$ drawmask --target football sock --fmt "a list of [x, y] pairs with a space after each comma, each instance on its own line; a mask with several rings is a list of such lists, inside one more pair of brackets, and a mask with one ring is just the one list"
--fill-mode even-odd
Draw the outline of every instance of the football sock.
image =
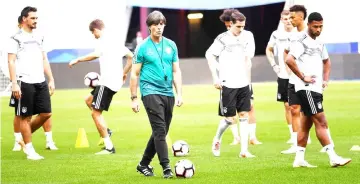
[[20, 132], [18, 133], [15, 132], [14, 135], [16, 143], [17, 142], [21, 141], [22, 140], [22, 136]]
[[220, 120], [216, 134], [215, 138], [217, 141], [221, 141], [222, 136], [224, 132], [232, 123], [227, 121], [225, 118], [221, 120]]
[[110, 150], [114, 147], [111, 140], [109, 136], [107, 136], [103, 138], [104, 140], [105, 148], [109, 150]]
[[250, 140], [255, 139], [256, 139], [256, 123], [252, 123], [254, 124], [250, 124], [248, 125], [249, 129], [249, 134]]
[[239, 128], [240, 128], [241, 147], [241, 152], [244, 153], [248, 151], [248, 138], [249, 134], [248, 129], [248, 118], [240, 118], [239, 120], [240, 124]]
[[324, 146], [325, 149], [327, 154], [328, 154], [330, 160], [334, 159], [335, 158], [339, 156], [335, 153], [334, 148], [335, 147], [331, 144]]
[[45, 132], [46, 140], [47, 143], [49, 143], [53, 142], [52, 133], [52, 131], [48, 131], [50, 132]]
[[234, 138], [234, 140], [239, 140], [238, 124], [237, 126], [237, 124], [233, 124], [231, 125], [230, 126], [231, 130]]
[[305, 160], [305, 152], [306, 148], [299, 146], [298, 145], [296, 153], [295, 160], [301, 160], [299, 161], [304, 160]]

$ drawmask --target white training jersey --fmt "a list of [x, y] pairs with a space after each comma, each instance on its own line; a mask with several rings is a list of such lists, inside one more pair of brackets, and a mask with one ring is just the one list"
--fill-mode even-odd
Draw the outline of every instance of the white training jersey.
[[[217, 37], [207, 51], [209, 53], [213, 55], [218, 56], [219, 68], [219, 77], [223, 84], [225, 86], [229, 88], [241, 88], [249, 85], [250, 80], [248, 74], [249, 70], [249, 66], [250, 59], [254, 57], [255, 51], [255, 44], [253, 34], [249, 31], [244, 30], [237, 36], [233, 35], [233, 33], [229, 31], [223, 33], [217, 36]], [[247, 58], [249, 61], [246, 61]]]
[[111, 37], [105, 37], [108, 35], [104, 35], [100, 37], [97, 43], [97, 48], [94, 50], [100, 55], [99, 59], [100, 67], [100, 73], [101, 77], [100, 80], [100, 84], [105, 86], [116, 92], [120, 90], [123, 84], [123, 57], [132, 52], [124, 46], [120, 46], [116, 45]]
[[276, 30], [272, 33], [267, 46], [273, 48], [274, 52], [275, 59], [279, 65], [280, 69], [280, 73], [278, 75], [279, 78], [285, 79], [289, 79], [289, 74], [287, 70], [287, 67], [284, 60], [284, 51], [288, 46], [288, 42], [290, 38], [292, 32], [288, 32], [284, 30]]
[[[290, 51], [290, 45], [298, 40], [299, 40], [299, 39], [303, 33], [306, 33], [308, 29], [307, 28], [306, 26], [302, 31], [299, 32], [296, 28], [292, 30], [295, 30], [292, 32], [291, 33], [286, 50]], [[292, 72], [291, 71], [289, 78], [289, 83], [294, 84], [299, 81], [302, 81]]]
[[323, 42], [319, 40], [319, 38], [315, 39], [315, 40], [310, 37], [307, 33], [303, 33], [298, 41], [294, 42], [291, 46], [290, 55], [297, 59], [297, 64], [300, 71], [306, 76], [315, 76], [315, 83], [311, 84], [307, 84], [300, 80], [295, 83], [295, 91], [304, 90], [308, 90], [322, 94], [323, 90], [322, 83], [323, 85], [323, 61], [329, 58], [327, 50]]
[[41, 83], [45, 81], [44, 70], [44, 60], [43, 53], [46, 52], [44, 46], [44, 36], [34, 31], [31, 33], [26, 32], [21, 28], [18, 32], [9, 39], [9, 43], [7, 45], [7, 53], [16, 54], [16, 70], [17, 78], [23, 82], [31, 84], [36, 83]]

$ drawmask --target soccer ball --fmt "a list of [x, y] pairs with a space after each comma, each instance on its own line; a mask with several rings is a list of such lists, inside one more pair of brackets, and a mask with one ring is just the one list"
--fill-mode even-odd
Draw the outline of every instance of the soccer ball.
[[84, 78], [84, 82], [85, 86], [92, 88], [94, 88], [99, 85], [100, 77], [100, 75], [98, 73], [94, 72], [90, 72], [86, 74]]
[[183, 156], [185, 156], [189, 154], [189, 146], [186, 142], [182, 140], [179, 140], [175, 142], [172, 146], [173, 155], [176, 157]]
[[187, 178], [191, 178], [195, 173], [195, 167], [191, 161], [186, 159], [182, 159], [184, 160], [179, 160], [175, 165], [175, 173], [177, 177]]

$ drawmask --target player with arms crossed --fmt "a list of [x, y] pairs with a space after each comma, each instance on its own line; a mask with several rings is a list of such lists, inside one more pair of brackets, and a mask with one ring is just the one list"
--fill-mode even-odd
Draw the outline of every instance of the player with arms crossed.
[[[291, 119], [291, 111], [290, 107], [288, 103], [288, 97], [287, 92], [288, 94], [289, 72], [290, 72], [285, 63], [283, 53], [284, 50], [288, 44], [289, 38], [293, 29], [293, 27], [290, 21], [290, 13], [287, 9], [281, 12], [281, 17], [280, 21], [281, 21], [284, 27], [274, 31], [271, 36], [266, 49], [266, 53], [268, 60], [274, 71], [278, 77], [277, 81], [278, 85], [277, 96], [277, 101], [284, 103], [285, 111], [285, 116], [291, 136], [293, 132], [292, 128]], [[293, 139], [289, 139], [288, 143], [293, 143]]]
[[[212, 149], [214, 156], [220, 156], [220, 149], [221, 139], [224, 132], [234, 121], [234, 116], [239, 115], [240, 127], [241, 148], [240, 157], [249, 158], [256, 157], [249, 152], [248, 151], [248, 123], [250, 107], [250, 100], [251, 96], [249, 87], [250, 83], [248, 72], [249, 72], [248, 68], [250, 60], [254, 55], [255, 50], [253, 34], [249, 31], [244, 30], [246, 18], [244, 15], [239, 12], [233, 12], [231, 16], [230, 30], [220, 34], [206, 52], [205, 56], [206, 56], [213, 80], [214, 86], [215, 88], [220, 90], [220, 98], [219, 115], [226, 117], [220, 121], [216, 134], [213, 140]], [[217, 70], [220, 72], [218, 77]], [[218, 56], [219, 62], [216, 61]]]
[[[91, 114], [100, 136], [103, 138], [105, 146], [102, 151], [96, 153], [97, 155], [112, 154], [116, 152], [112, 142], [104, 119], [102, 114], [103, 110], [108, 111], [113, 97], [121, 88], [126, 78], [126, 74], [131, 70], [133, 55], [131, 51], [124, 46], [118, 47], [113, 46], [116, 37], [114, 37], [106, 32], [104, 21], [96, 19], [89, 24], [89, 29], [96, 39], [98, 39], [97, 46], [94, 52], [74, 60], [69, 63], [70, 67], [78, 63], [91, 61], [99, 58], [101, 75], [100, 84], [95, 89], [91, 106]], [[123, 69], [122, 59], [125, 55], [128, 61]], [[88, 97], [87, 102], [92, 97]]]
[[[256, 121], [254, 105], [253, 100], [253, 90], [251, 85], [251, 108], [249, 114], [249, 132], [250, 144], [259, 145], [257, 144], [262, 144], [256, 137]], [[239, 12], [238, 10], [234, 9], [225, 9], [220, 17], [220, 20], [224, 23], [227, 30], [229, 30], [231, 26], [231, 14], [234, 12]], [[240, 144], [240, 140], [236, 118], [236, 116], [234, 116], [234, 124], [230, 125], [230, 128], [232, 132], [234, 138], [232, 143], [229, 145], [235, 145]], [[249, 70], [250, 70], [249, 74], [250, 78], [250, 83], [251, 81], [251, 61], [250, 63]]]
[[182, 79], [179, 63], [178, 52], [176, 44], [171, 40], [162, 35], [166, 24], [166, 19], [162, 13], [158, 11], [152, 11], [147, 18], [146, 23], [150, 32], [150, 36], [143, 40], [137, 47], [135, 51], [135, 57], [131, 73], [130, 88], [132, 104], [132, 109], [135, 113], [139, 112], [139, 104], [137, 94], [138, 80], [140, 76], [140, 87], [141, 97], [151, 125], [152, 133], [149, 139], [142, 158], [136, 170], [145, 176], [154, 176], [153, 168], [149, 165], [156, 153], [163, 170], [163, 178], [172, 178], [173, 176], [168, 155], [168, 148], [166, 139], [166, 135], [168, 134], [173, 114], [173, 109], [175, 102], [173, 87], [174, 84], [177, 95], [176, 104], [179, 108], [182, 104]]
[[290, 45], [291, 49], [286, 59], [286, 63], [293, 72], [300, 80], [296, 81], [295, 86], [296, 95], [297, 95], [302, 109], [305, 115], [302, 117], [298, 133], [298, 146], [293, 167], [316, 167], [305, 161], [305, 151], [309, 132], [314, 122], [317, 137], [329, 156], [330, 164], [332, 167], [343, 166], [349, 163], [351, 159], [341, 157], [336, 154], [333, 146], [327, 133], [327, 128], [328, 124], [326, 119], [322, 102], [323, 102], [323, 90], [328, 84], [331, 67], [329, 56], [324, 43], [320, 41], [318, 37], [321, 33], [323, 26], [323, 19], [320, 13], [314, 12], [308, 16], [308, 30], [300, 35], [300, 39]]
[[[12, 151], [20, 151], [24, 148], [25, 144], [24, 144], [20, 129], [20, 125], [21, 117], [15, 115], [14, 118], [13, 122], [14, 132], [15, 142]], [[58, 150], [58, 149], [55, 145], [52, 134], [52, 123], [51, 116], [42, 126], [45, 133], [46, 140], [46, 144], [45, 148], [51, 150]], [[12, 95], [10, 99], [9, 107], [15, 107], [15, 102], [16, 98]], [[23, 24], [23, 18], [21, 14], [18, 18], [18, 26], [20, 29], [21, 31], [22, 22]]]
[[[21, 29], [13, 36], [12, 36], [8, 45], [8, 57], [10, 78], [12, 82], [12, 95], [14, 99], [15, 112], [16, 116], [15, 121], [19, 121], [20, 125], [20, 129], [25, 145], [24, 151], [27, 155], [27, 159], [34, 160], [44, 159], [44, 157], [40, 156], [35, 150], [32, 144], [32, 133], [42, 126], [51, 116], [51, 101], [50, 97], [54, 92], [55, 86], [53, 77], [44, 46], [44, 37], [35, 31], [38, 17], [36, 16], [37, 8], [28, 6], [21, 11]], [[48, 84], [45, 80], [44, 72], [49, 80]], [[38, 114], [32, 122], [31, 120], [32, 116]]]

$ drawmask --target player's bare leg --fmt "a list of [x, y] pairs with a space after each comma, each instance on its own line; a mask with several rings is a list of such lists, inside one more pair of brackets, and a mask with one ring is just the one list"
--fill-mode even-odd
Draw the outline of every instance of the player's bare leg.
[[29, 124], [30, 124], [31, 128], [31, 133], [33, 133], [41, 127], [42, 127], [47, 120], [51, 117], [51, 113], [41, 113], [39, 114], [32, 119]]
[[324, 112], [322, 112], [315, 115], [311, 116], [311, 120], [314, 122], [316, 130], [316, 134], [321, 144], [325, 149], [327, 154], [328, 154], [330, 162], [331, 167], [344, 166], [352, 161], [350, 158], [343, 158], [337, 155], [334, 149], [334, 145], [331, 142], [330, 138], [328, 134], [328, 124]]
[[101, 151], [95, 154], [101, 155], [104, 154], [111, 154], [115, 153], [115, 149], [108, 133], [106, 124], [104, 119], [102, 115], [102, 110], [92, 109], [92, 114], [91, 114], [94, 121], [97, 129], [100, 135], [103, 139], [104, 140], [105, 148]]
[[36, 131], [36, 127], [41, 127], [47, 119], [51, 117], [51, 113], [41, 113], [33, 120], [35, 121], [31, 121], [31, 117], [33, 116], [19, 117], [21, 118], [20, 122], [20, 126], [22, 135], [25, 145], [25, 149], [24, 151], [27, 155], [27, 159], [33, 160], [37, 160], [44, 159], [44, 157], [40, 156], [35, 150], [32, 143], [32, 134], [33, 130]]
[[15, 116], [13, 121], [14, 133], [15, 141], [14, 146], [12, 150], [13, 151], [21, 151], [23, 147], [24, 149], [25, 143], [24, 145], [23, 139], [21, 133], [20, 124], [21, 118], [19, 116]]
[[251, 108], [249, 112], [249, 134], [250, 144], [254, 145], [258, 145], [263, 144], [260, 141], [259, 142], [256, 136], [256, 120], [254, 104], [253, 100], [251, 100]]
[[222, 119], [221, 119], [218, 126], [215, 137], [213, 138], [212, 149], [213, 155], [217, 157], [220, 156], [220, 149], [222, 136], [225, 131], [230, 125], [234, 124], [235, 120], [234, 117], [226, 117]]
[[310, 167], [308, 168], [317, 167], [308, 163], [305, 159], [305, 152], [307, 144], [307, 141], [309, 134], [311, 128], [313, 123], [310, 117], [304, 116], [301, 120], [301, 121], [298, 127], [297, 134], [297, 146], [295, 159], [293, 163], [293, 167]]
[[46, 149], [53, 150], [57, 150], [59, 149], [55, 146], [55, 142], [53, 141], [52, 132], [52, 118], [48, 118], [43, 125], [44, 133], [45, 131], [46, 143]]
[[[326, 131], [327, 131], [328, 136], [330, 140], [330, 142], [335, 148], [335, 145], [333, 139], [332, 139], [329, 127], [328, 127]], [[320, 150], [321, 153], [325, 153], [326, 151], [324, 147]]]
[[92, 110], [92, 106], [93, 96], [94, 95], [90, 94], [89, 95], [85, 97], [85, 102], [89, 109]]
[[[90, 110], [91, 111], [93, 110], [92, 106], [93, 96], [94, 95], [90, 94], [89, 95], [85, 97], [85, 102], [88, 107]], [[102, 137], [100, 137], [100, 139], [98, 143], [98, 146], [100, 146], [104, 145], [104, 141]], [[107, 131], [109, 135], [110, 138], [112, 134], [112, 132], [108, 127], [107, 130]], [[102, 121], [105, 123], [106, 127], [107, 127], [109, 126], [107, 125], [105, 120]]]
[[240, 136], [241, 148], [239, 156], [239, 157], [246, 158], [251, 158], [256, 157], [248, 151], [248, 146], [249, 142], [248, 140], [249, 136], [249, 132], [248, 128], [249, 124], [249, 113], [247, 112], [240, 112], [238, 113], [239, 119]]
[[[311, 144], [311, 141], [310, 134], [308, 135], [307, 144]], [[300, 112], [300, 119], [305, 116], [303, 112]]]
[[292, 123], [291, 113], [291, 109], [287, 101], [286, 103], [285, 101], [284, 106], [285, 112], [285, 116], [287, 123], [287, 124], [289, 128], [290, 135], [290, 139], [286, 142], [289, 144], [292, 144], [292, 141], [291, 136], [293, 132], [292, 124], [291, 121]]
[[233, 122], [230, 126], [231, 131], [233, 136], [233, 142], [229, 145], [239, 145], [240, 143], [240, 138], [239, 134], [238, 121], [235, 119], [237, 119], [235, 115], [233, 118]]

